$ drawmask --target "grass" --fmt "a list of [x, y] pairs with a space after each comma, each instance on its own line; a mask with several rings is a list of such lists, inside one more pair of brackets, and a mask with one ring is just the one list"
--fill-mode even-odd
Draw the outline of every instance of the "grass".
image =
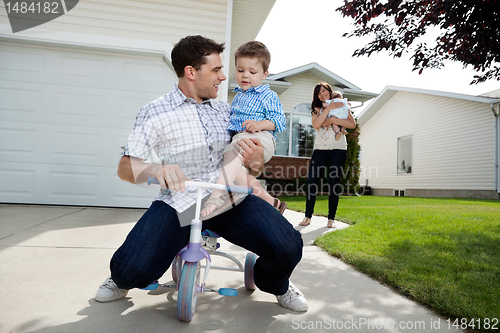
[[[362, 196], [364, 197], [341, 197], [336, 218], [351, 224], [351, 227], [321, 236], [314, 243], [365, 273], [391, 286], [402, 294], [431, 307], [440, 314], [452, 318], [500, 318], [500, 202], [495, 200], [450, 199]], [[305, 197], [286, 197], [289, 209], [304, 211]], [[328, 208], [328, 197], [317, 197], [315, 213], [326, 216]]]

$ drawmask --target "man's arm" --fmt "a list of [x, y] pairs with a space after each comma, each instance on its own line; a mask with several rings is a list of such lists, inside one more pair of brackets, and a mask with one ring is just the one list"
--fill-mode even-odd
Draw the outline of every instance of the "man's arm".
[[124, 156], [120, 159], [117, 173], [118, 175], [121, 180], [129, 182], [134, 184], [136, 183], [132, 169], [130, 158], [130, 156]]
[[123, 180], [135, 184], [146, 183], [149, 175], [156, 177], [160, 183], [160, 187], [164, 189], [169, 188], [175, 191], [184, 191], [185, 187], [185, 180], [188, 180], [183, 173], [179, 165], [165, 165], [144, 163], [144, 160], [135, 157], [123, 156], [120, 160], [117, 172], [118, 176]]

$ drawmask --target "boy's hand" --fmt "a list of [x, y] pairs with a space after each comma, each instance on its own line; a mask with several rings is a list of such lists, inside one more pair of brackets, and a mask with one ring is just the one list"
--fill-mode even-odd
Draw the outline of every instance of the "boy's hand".
[[263, 128], [261, 127], [263, 127], [261, 122], [252, 120], [245, 120], [242, 125], [245, 129], [245, 131], [252, 133], [258, 132], [262, 130]]

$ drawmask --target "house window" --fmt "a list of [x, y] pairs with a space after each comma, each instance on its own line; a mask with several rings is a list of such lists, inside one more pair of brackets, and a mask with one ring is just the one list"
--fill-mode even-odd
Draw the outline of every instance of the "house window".
[[397, 174], [405, 174], [412, 173], [412, 136], [406, 136], [404, 137], [399, 137], [397, 143], [398, 143], [397, 164]]
[[276, 144], [277, 148], [275, 154], [281, 156], [306, 157], [311, 157], [312, 155], [314, 143], [314, 135], [315, 131], [311, 123], [310, 103], [301, 103], [296, 106], [291, 113], [286, 113], [286, 131], [277, 134]]

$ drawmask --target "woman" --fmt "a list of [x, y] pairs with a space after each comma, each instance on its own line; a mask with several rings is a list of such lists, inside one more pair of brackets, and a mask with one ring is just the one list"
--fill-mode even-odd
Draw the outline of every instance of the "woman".
[[[325, 171], [327, 172], [329, 187], [329, 209], [327, 227], [332, 228], [336, 227], [334, 220], [338, 204], [340, 191], [337, 185], [340, 181], [341, 169], [344, 165], [347, 155], [347, 142], [344, 134], [337, 142], [335, 133], [331, 125], [334, 124], [347, 128], [355, 128], [356, 124], [350, 112], [347, 119], [340, 119], [333, 117], [327, 118], [330, 110], [344, 107], [341, 102], [326, 104], [325, 101], [333, 99], [333, 89], [328, 83], [319, 82], [314, 89], [313, 98], [311, 105], [312, 125], [316, 130], [314, 149], [309, 168], [307, 182], [307, 192], [305, 219], [298, 225], [305, 226], [310, 225], [317, 194], [320, 190], [319, 183], [321, 178]], [[326, 128], [327, 135], [320, 135], [319, 128]]]

